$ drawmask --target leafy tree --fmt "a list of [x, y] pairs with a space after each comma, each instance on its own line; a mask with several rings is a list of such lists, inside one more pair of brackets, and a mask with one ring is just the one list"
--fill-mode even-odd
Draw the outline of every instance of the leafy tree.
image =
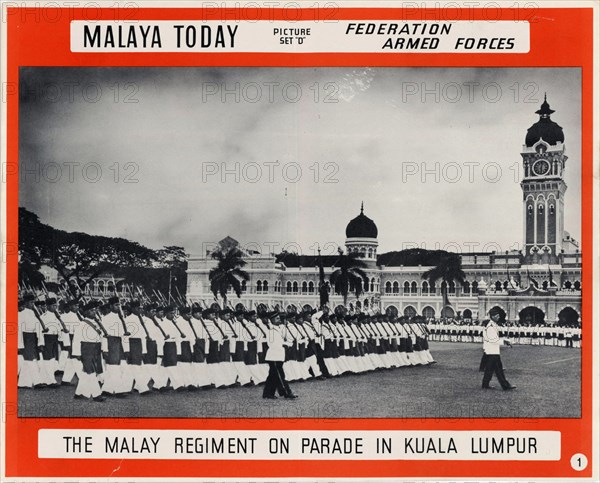
[[[161, 250], [156, 251], [126, 239], [91, 235], [84, 233], [62, 231], [40, 222], [38, 216], [24, 208], [19, 207], [19, 263], [20, 276], [28, 278], [33, 285], [42, 281], [34, 275], [41, 265], [45, 264], [55, 269], [66, 282], [73, 295], [77, 295], [85, 290], [86, 286], [101, 275], [108, 272], [116, 274], [119, 268], [164, 267], [181, 267], [184, 273], [187, 255], [181, 247], [165, 247]], [[181, 278], [185, 282], [185, 275]]]
[[330, 281], [337, 291], [339, 291], [343, 297], [345, 307], [348, 296], [352, 291], [358, 299], [363, 292], [364, 284], [368, 283], [368, 278], [363, 269], [367, 267], [366, 263], [359, 258], [359, 253], [353, 252], [345, 255], [340, 248], [339, 253], [339, 258], [336, 264], [338, 268], [331, 273], [330, 277]]
[[246, 271], [241, 269], [247, 264], [243, 259], [243, 254], [240, 249], [235, 246], [226, 251], [217, 251], [213, 252], [212, 257], [218, 261], [217, 266], [211, 269], [209, 273], [210, 288], [215, 297], [221, 296], [223, 300], [223, 308], [227, 307], [227, 293], [232, 288], [239, 299], [241, 296], [242, 290], [241, 281], [248, 281], [250, 277]]
[[446, 252], [446, 254], [441, 256], [436, 266], [428, 270], [422, 274], [422, 278], [428, 280], [430, 284], [434, 285], [439, 279], [446, 283], [442, 285], [442, 294], [444, 307], [450, 304], [447, 292], [447, 288], [450, 284], [450, 283], [455, 281], [462, 285], [464, 284], [466, 277], [465, 273], [462, 269], [460, 258], [457, 254]]

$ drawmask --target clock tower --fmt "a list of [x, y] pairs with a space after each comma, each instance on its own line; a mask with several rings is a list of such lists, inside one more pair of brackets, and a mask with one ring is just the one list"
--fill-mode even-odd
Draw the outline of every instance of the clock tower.
[[564, 136], [562, 128], [550, 118], [553, 111], [545, 98], [538, 112], [539, 120], [528, 129], [522, 152], [524, 176], [521, 185], [523, 192], [524, 222], [524, 253], [529, 261], [537, 254], [543, 256], [550, 263], [555, 263], [563, 247], [564, 217], [564, 195], [567, 188], [563, 175], [567, 158], [565, 154]]

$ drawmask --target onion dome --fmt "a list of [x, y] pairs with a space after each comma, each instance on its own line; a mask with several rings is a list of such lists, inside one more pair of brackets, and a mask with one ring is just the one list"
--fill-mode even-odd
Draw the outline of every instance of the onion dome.
[[373, 220], [364, 215], [364, 206], [362, 203], [360, 214], [349, 222], [346, 228], [346, 238], [377, 238], [378, 230], [376, 225]]
[[535, 112], [540, 116], [539, 121], [534, 124], [528, 129], [525, 141], [526, 147], [531, 147], [541, 139], [550, 145], [555, 145], [559, 142], [564, 143], [564, 134], [561, 126], [551, 120], [550, 115], [556, 111], [552, 110], [547, 102], [545, 94], [544, 101], [539, 110]]

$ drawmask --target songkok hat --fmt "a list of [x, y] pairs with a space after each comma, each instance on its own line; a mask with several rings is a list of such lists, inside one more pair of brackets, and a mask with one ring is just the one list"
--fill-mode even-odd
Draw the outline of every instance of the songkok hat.
[[28, 293], [26, 294], [25, 294], [23, 298], [23, 302], [28, 302], [33, 301], [35, 300], [35, 296], [32, 294]]
[[191, 313], [202, 313], [203, 311], [201, 304], [195, 303], [191, 305]]
[[116, 296], [111, 296], [108, 300], [108, 304], [111, 305], [117, 304], [120, 303], [119, 298]]
[[186, 306], [184, 306], [180, 308], [179, 311], [181, 315], [187, 315], [191, 313], [191, 308]]
[[57, 303], [57, 299], [53, 297], [51, 297], [47, 299], [46, 302], [47, 305], [53, 305]]

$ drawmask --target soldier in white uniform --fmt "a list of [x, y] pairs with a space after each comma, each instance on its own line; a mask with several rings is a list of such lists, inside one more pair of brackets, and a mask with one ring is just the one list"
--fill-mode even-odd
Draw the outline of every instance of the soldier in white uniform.
[[144, 364], [144, 359], [147, 353], [147, 343], [150, 338], [150, 333], [146, 323], [143, 319], [141, 313], [141, 303], [137, 300], [132, 300], [129, 305], [130, 313], [125, 318], [126, 327], [130, 334], [129, 338], [128, 369], [134, 382], [133, 387], [140, 395], [150, 394], [151, 369]]
[[25, 294], [23, 299], [24, 309], [18, 312], [18, 354], [19, 358], [18, 379], [18, 387], [24, 387], [28, 388], [41, 387], [45, 384], [40, 372], [39, 362], [40, 354], [40, 346], [43, 341], [44, 330], [43, 323], [36, 314], [34, 305], [35, 297], [33, 294]]
[[[75, 333], [82, 322], [79, 313], [79, 308], [80, 304], [78, 299], [73, 298], [66, 301], [65, 307], [65, 311], [61, 316], [68, 330], [71, 343], [70, 351], [72, 351], [72, 342]], [[69, 350], [64, 352], [67, 357], [63, 368], [64, 372], [62, 378], [62, 384], [71, 384], [75, 376], [78, 375], [81, 369], [81, 361], [71, 355], [68, 354]]]
[[165, 333], [156, 317], [156, 305], [151, 303], [144, 306], [144, 315], [140, 314], [150, 337], [146, 341], [146, 352], [144, 355], [144, 366], [148, 372], [152, 382], [152, 389], [156, 391], [163, 391], [167, 390], [168, 384], [168, 375], [165, 368], [162, 364], [164, 343], [168, 335]]
[[277, 390], [279, 394], [287, 399], [295, 399], [297, 397], [291, 390], [287, 381], [283, 367], [283, 363], [285, 359], [285, 350], [284, 346], [290, 345], [291, 342], [286, 329], [282, 322], [278, 313], [273, 313], [270, 317], [271, 326], [269, 334], [269, 348], [265, 358], [269, 364], [269, 374], [265, 383], [263, 394], [263, 398], [268, 399], [278, 399], [274, 392]]
[[57, 387], [56, 373], [60, 371], [59, 360], [62, 351], [66, 353], [62, 356], [66, 361], [66, 356], [70, 342], [69, 334], [58, 313], [57, 298], [51, 297], [46, 300], [46, 305], [47, 309], [41, 317], [47, 331], [43, 335], [43, 343], [42, 358], [40, 361], [40, 369], [43, 381], [50, 387]]
[[109, 299], [108, 303], [110, 311], [101, 319], [101, 324], [108, 334], [105, 353], [104, 378], [103, 392], [110, 396], [124, 397], [131, 392], [133, 384], [133, 378], [127, 362], [127, 357], [129, 349], [129, 333], [121, 310], [121, 306], [118, 297], [114, 296]]
[[491, 377], [495, 374], [503, 390], [513, 390], [517, 387], [512, 385], [506, 380], [500, 356], [500, 347], [504, 344], [511, 346], [510, 342], [505, 340], [500, 337], [498, 323], [501, 317], [500, 311], [494, 308], [490, 309], [490, 316], [491, 320], [485, 325], [483, 333], [483, 348], [486, 356], [485, 361], [484, 375], [482, 382], [482, 389], [494, 389], [490, 385]]
[[106, 344], [106, 339], [103, 332], [94, 320], [96, 315], [95, 311], [100, 304], [98, 301], [91, 301], [83, 307], [83, 317], [79, 324], [75, 327], [71, 354], [72, 358], [79, 361], [81, 366], [78, 372], [78, 382], [75, 391], [74, 399], [83, 399], [87, 398], [92, 399], [97, 402], [102, 402], [106, 399], [102, 394], [99, 376], [103, 373], [102, 360], [102, 343]]

